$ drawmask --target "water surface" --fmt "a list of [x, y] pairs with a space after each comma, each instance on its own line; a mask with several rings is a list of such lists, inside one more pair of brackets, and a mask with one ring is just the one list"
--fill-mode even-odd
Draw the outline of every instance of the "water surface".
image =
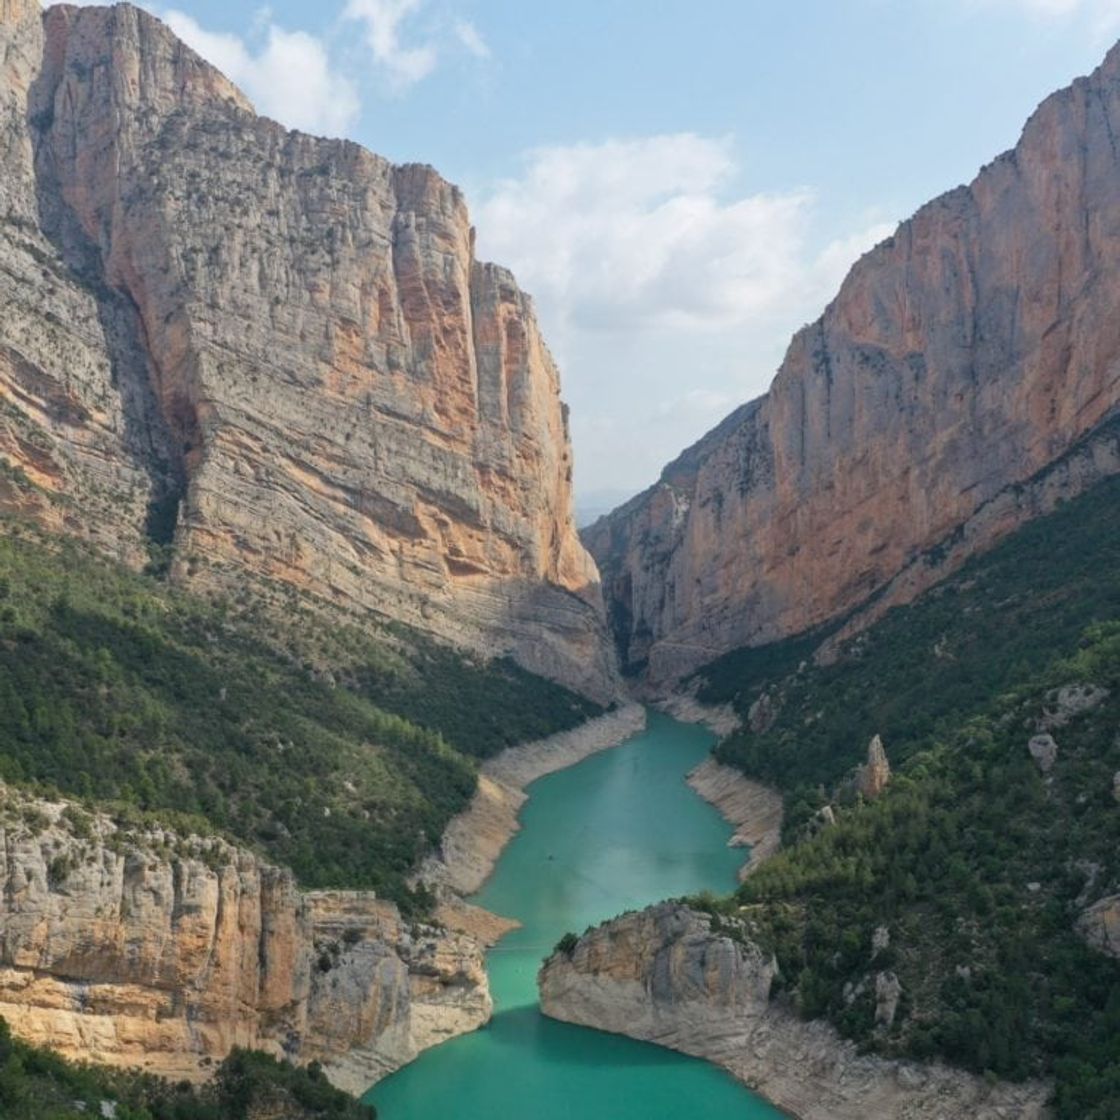
[[713, 740], [706, 730], [651, 713], [648, 729], [625, 744], [531, 784], [520, 831], [503, 854], [489, 882], [471, 901], [524, 923], [490, 952], [487, 962], [496, 1011], [490, 1026], [426, 1052], [414, 1063], [377, 1085], [368, 1096], [385, 1120], [680, 1120], [776, 1120], [783, 1115], [711, 1065], [647, 1044], [546, 1019], [538, 1011], [535, 978], [542, 959], [566, 931], [578, 932], [620, 912], [706, 888], [722, 893], [732, 889], [745, 852], [727, 847], [730, 829], [682, 780], [687, 771], [705, 758]]

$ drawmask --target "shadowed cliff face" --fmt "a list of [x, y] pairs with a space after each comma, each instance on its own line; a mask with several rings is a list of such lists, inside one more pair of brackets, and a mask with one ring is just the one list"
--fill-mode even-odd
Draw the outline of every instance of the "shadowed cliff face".
[[150, 542], [174, 542], [173, 576], [197, 585], [228, 588], [250, 576], [284, 584], [352, 610], [374, 610], [471, 647], [511, 652], [526, 666], [605, 698], [614, 688], [595, 567], [576, 536], [570, 512], [571, 451], [556, 369], [539, 334], [530, 302], [507, 271], [474, 260], [473, 233], [461, 193], [426, 166], [397, 167], [351, 143], [292, 133], [256, 115], [239, 91], [151, 17], [131, 7], [38, 10], [30, 3], [6, 0], [0, 11], [0, 155], [0, 254], [7, 280], [0, 287], [0, 451], [9, 468], [0, 483], [0, 506], [33, 514], [54, 528], [90, 536], [118, 555], [142, 563]]
[[1048, 98], [1031, 118], [1017, 147], [987, 166], [974, 181], [931, 202], [856, 265], [822, 318], [796, 335], [768, 395], [740, 409], [664, 471], [657, 485], [584, 532], [603, 573], [609, 611], [628, 667], [663, 683], [733, 648], [776, 640], [843, 616], [885, 589], [880, 606], [904, 600], [1021, 522], [1120, 467], [1115, 450], [1078, 445], [1079, 464], [1056, 478], [1046, 471], [1113, 414], [1120, 396], [1120, 50], [1116, 47], [1095, 74]]

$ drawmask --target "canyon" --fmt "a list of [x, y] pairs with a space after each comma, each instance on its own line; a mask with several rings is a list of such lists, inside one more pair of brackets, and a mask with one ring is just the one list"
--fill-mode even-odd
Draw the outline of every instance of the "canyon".
[[[309, 889], [245, 843], [141, 814], [142, 788], [111, 812], [53, 793], [0, 785], [0, 1010], [20, 1037], [73, 1058], [201, 1082], [235, 1046], [322, 1067], [333, 1083], [357, 1095], [436, 1044], [486, 1025], [493, 1010], [484, 952], [517, 924], [462, 900], [482, 887], [516, 831], [529, 783], [623, 742], [648, 724], [629, 692], [723, 735], [766, 733], [783, 692], [708, 708], [683, 681], [726, 653], [808, 635], [815, 649], [791, 678], [852, 655], [852, 638], [1021, 528], [1120, 471], [1120, 45], [1096, 72], [1043, 102], [1016, 145], [966, 185], [935, 199], [856, 264], [820, 320], [796, 334], [768, 395], [741, 407], [667, 467], [653, 487], [577, 535], [572, 518], [572, 452], [558, 375], [528, 298], [508, 270], [478, 260], [464, 195], [427, 165], [396, 165], [352, 143], [294, 133], [258, 115], [242, 93], [149, 14], [130, 6], [40, 8], [36, 0], [0, 0], [0, 516], [82, 544], [209, 602], [252, 604], [327, 626], [337, 618], [405, 643], [415, 630], [485, 662], [505, 656], [611, 710], [579, 727], [464, 764], [457, 818], [429, 828], [395, 871], [435, 907], [421, 919], [368, 890]], [[803, 1120], [1042, 1118], [1054, 1086], [865, 1053], [821, 1019], [801, 1020], [794, 992], [746, 923], [675, 901], [626, 914], [561, 943], [539, 974], [545, 1014], [706, 1058]], [[621, 788], [642, 765], [657, 767], [663, 805], [630, 834], [601, 819], [595, 856], [613, 892], [611, 857], [647, 845], [659, 885], [676, 857], [691, 861], [677, 893], [708, 882], [730, 889], [735, 853], [670, 851], [666, 816], [710, 811], [666, 779], [684, 741], [690, 787], [735, 826], [730, 845], [751, 849], [740, 882], [780, 849], [787, 794], [754, 781], [654, 715], [644, 756], [593, 760]], [[432, 743], [390, 756], [365, 790], [350, 771], [307, 768], [284, 810], [331, 785], [351, 795], [312, 813], [317, 844], [333, 811], [392, 821], [420, 808], [456, 747], [431, 730]], [[314, 641], [279, 653], [329, 692], [392, 687], [391, 674], [362, 650], [338, 672], [313, 660]], [[562, 915], [543, 889], [536, 917], [496, 970], [519, 1000]], [[867, 761], [852, 778], [851, 803], [891, 802], [895, 742], [869, 728]], [[893, 1024], [902, 989], [872, 949], [861, 991], [875, 1028]], [[1110, 892], [1078, 919], [1084, 938], [1113, 958], [1120, 943], [1120, 896]], [[112, 642], [140, 636], [156, 607], [117, 590], [133, 614], [106, 638], [99, 696], [121, 686]], [[549, 887], [571, 831], [566, 816], [522, 872]], [[567, 872], [588, 897], [586, 921], [612, 912], [572, 854]], [[216, 612], [200, 644], [240, 640]], [[265, 744], [278, 771], [297, 737], [278, 734]], [[10, 648], [37, 637], [12, 608]], [[362, 758], [378, 754], [368, 721], [355, 733]], [[1046, 774], [1075, 753], [1051, 739]], [[227, 705], [227, 683], [208, 680], [207, 703]], [[18, 733], [46, 735], [30, 705]], [[386, 707], [382, 729], [409, 722]]]
[[297, 134], [256, 115], [243, 94], [150, 15], [130, 6], [39, 9], [35, 0], [5, 0], [0, 10], [0, 153], [5, 171], [0, 184], [0, 509], [85, 538], [135, 566], [158, 562], [185, 588], [225, 594], [251, 588], [283, 605], [291, 599], [407, 624], [464, 648], [511, 655], [526, 667], [605, 701], [618, 693], [595, 565], [579, 542], [571, 517], [571, 448], [557, 374], [528, 299], [506, 269], [477, 261], [463, 194], [428, 166], [395, 166], [352, 143]]
[[1115, 138], [1120, 117], [1120, 49], [1117, 45], [1094, 73], [1046, 99], [1028, 122], [1016, 147], [987, 165], [973, 181], [928, 203], [856, 264], [819, 320], [796, 334], [768, 394], [743, 406], [668, 466], [654, 486], [583, 532], [598, 563], [624, 668], [656, 693], [730, 650], [766, 644], [818, 628], [836, 628], [847, 637], [893, 606], [910, 600], [1024, 523], [1120, 469], [1113, 421], [1120, 399], [1120, 194], [1120, 157]]

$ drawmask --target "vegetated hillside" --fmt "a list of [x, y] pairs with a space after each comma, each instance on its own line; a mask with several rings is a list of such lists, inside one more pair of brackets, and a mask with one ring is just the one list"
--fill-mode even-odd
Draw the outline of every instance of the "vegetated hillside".
[[[848, 1036], [888, 1053], [945, 1060], [1010, 1079], [1041, 1074], [1054, 1079], [1062, 1118], [1115, 1118], [1120, 1107], [1120, 962], [1089, 946], [1075, 927], [1088, 908], [1120, 891], [1120, 621], [1120, 483], [1110, 481], [1027, 528], [909, 607], [893, 610], [882, 622], [842, 648], [836, 664], [811, 664], [812, 639], [725, 657], [707, 671], [706, 699], [732, 699], [755, 726], [719, 747], [720, 758], [785, 790], [789, 807], [785, 851], [760, 868], [730, 900], [709, 904], [718, 914], [746, 919], [744, 931], [776, 952], [785, 986], [807, 1017], [826, 1016]], [[874, 734], [882, 734], [894, 774], [884, 795], [866, 804], [846, 781]], [[891, 973], [901, 984], [901, 1000], [890, 1024], [877, 997], [877, 976]], [[1050, 760], [1044, 739], [1038, 760], [1027, 747], [1037, 735], [1049, 735], [1058, 749]], [[837, 821], [830, 825], [813, 814], [830, 803]], [[872, 936], [884, 926], [890, 945], [875, 950]]]
[[212, 1084], [200, 1089], [183, 1082], [174, 1086], [160, 1079], [70, 1063], [47, 1050], [27, 1045], [13, 1039], [5, 1021], [0, 1017], [0, 1114], [7, 1120], [86, 1120], [111, 1114], [118, 1120], [265, 1120], [374, 1120], [376, 1113], [372, 1106], [363, 1105], [331, 1086], [316, 1068], [301, 1070], [261, 1054], [236, 1051], [222, 1063]]
[[0, 538], [0, 778], [112, 804], [117, 811], [192, 814], [291, 868], [307, 887], [371, 888], [410, 907], [414, 900], [403, 880], [474, 793], [477, 758], [515, 742], [572, 726], [600, 710], [587, 701], [506, 662], [482, 664], [402, 629], [369, 633], [299, 609], [294, 597], [284, 618], [246, 594], [239, 603], [193, 597], [105, 560], [71, 541], [46, 538], [27, 525], [8, 521]]

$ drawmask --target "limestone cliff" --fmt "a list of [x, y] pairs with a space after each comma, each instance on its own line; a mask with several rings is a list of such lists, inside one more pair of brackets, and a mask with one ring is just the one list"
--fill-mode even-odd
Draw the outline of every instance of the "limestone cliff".
[[528, 667], [603, 699], [615, 691], [595, 566], [578, 540], [571, 517], [571, 451], [556, 369], [538, 330], [531, 304], [507, 271], [474, 259], [472, 230], [462, 194], [426, 166], [396, 166], [354, 144], [294, 133], [256, 115], [240, 92], [154, 18], [134, 8], [53, 7], [42, 15], [32, 0], [2, 0], [0, 21], [0, 511], [20, 511], [140, 564], [153, 544], [173, 546], [172, 575], [197, 587], [227, 589], [255, 578], [358, 612], [374, 611], [487, 653], [510, 652]]
[[714, 930], [710, 918], [677, 903], [666, 903], [613, 920], [583, 935], [570, 955], [556, 952], [545, 964], [539, 976], [542, 1010], [552, 1017], [655, 1043], [715, 1062], [800, 1120], [992, 1120], [1002, 1117], [1033, 1120], [1044, 1116], [1048, 1087], [1037, 1083], [1014, 1085], [996, 1083], [939, 1065], [919, 1065], [862, 1054], [823, 1022], [806, 1023], [770, 994], [777, 966], [750, 938], [731, 937]]
[[21, 1037], [78, 1059], [139, 1068], [174, 1078], [200, 1078], [235, 1045], [261, 1049], [302, 1064], [318, 1059], [338, 1085], [356, 1094], [427, 1047], [485, 1023], [492, 1008], [480, 947], [467, 936], [403, 922], [394, 904], [360, 892], [299, 892], [290, 875], [219, 839], [180, 835], [152, 825], [127, 828], [71, 805], [34, 800], [0, 786], [0, 1013]]
[[654, 682], [668, 681], [733, 648], [767, 643], [843, 617], [876, 596], [872, 612], [909, 599], [1023, 522], [1120, 468], [1120, 445], [1110, 424], [1120, 400], [1120, 61], [1118, 46], [1095, 73], [1047, 99], [1029, 120], [1017, 146], [983, 169], [975, 180], [932, 201], [856, 264], [820, 320], [797, 333], [767, 396], [742, 407], [665, 469], [658, 484], [584, 532], [599, 564], [618, 641], [631, 672], [647, 669]]

